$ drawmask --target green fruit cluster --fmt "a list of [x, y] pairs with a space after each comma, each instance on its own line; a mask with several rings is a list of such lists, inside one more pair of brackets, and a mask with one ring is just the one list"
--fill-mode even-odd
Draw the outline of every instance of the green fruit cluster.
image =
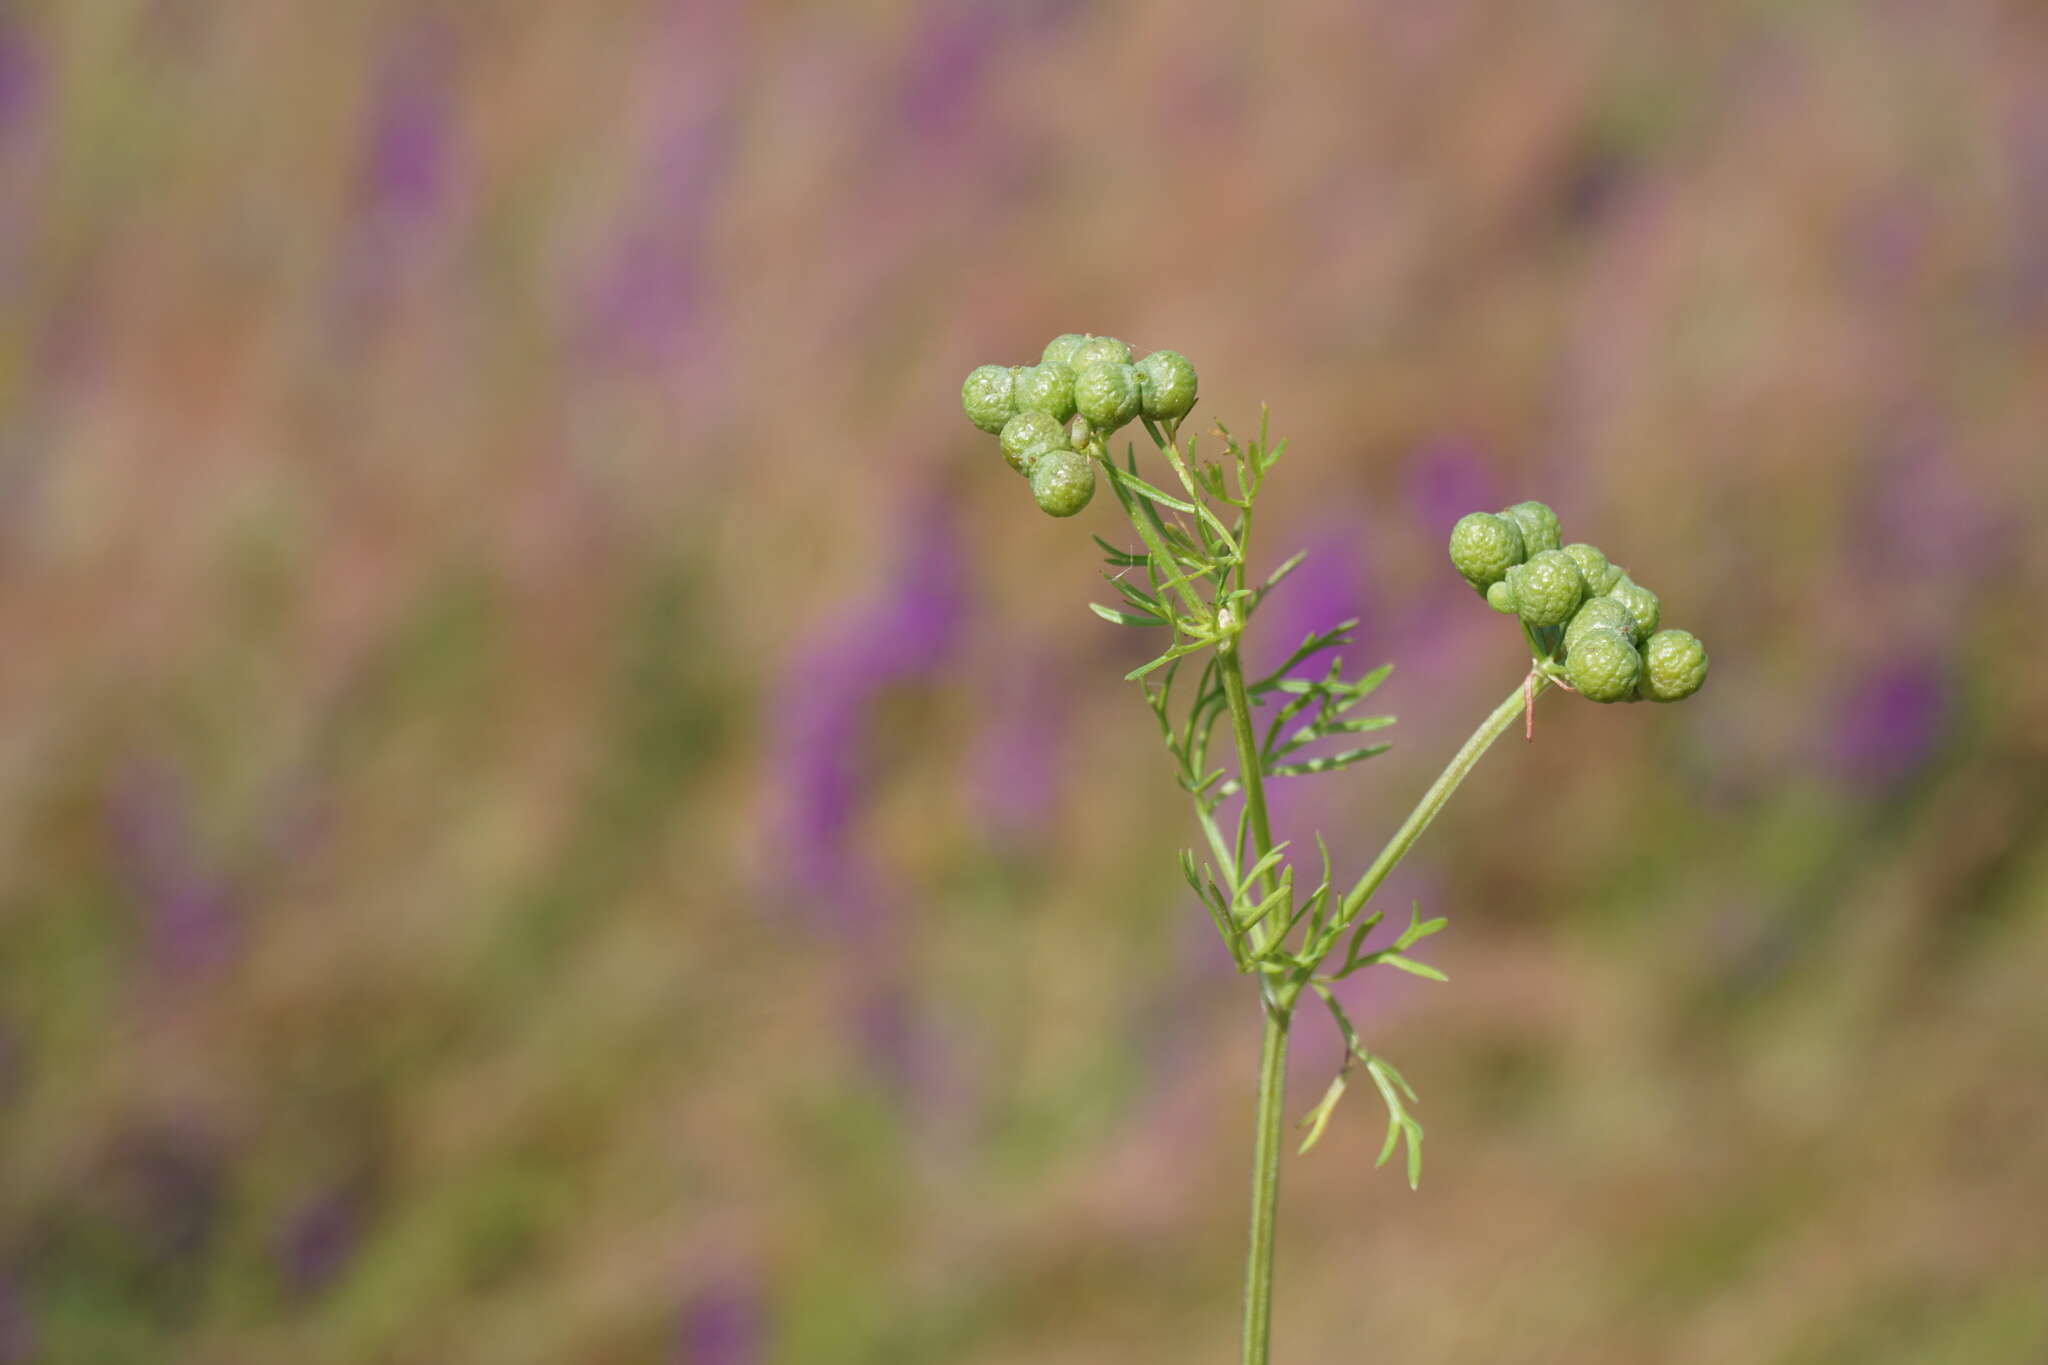
[[1068, 333], [1046, 344], [1039, 364], [1023, 366], [981, 365], [968, 374], [961, 391], [962, 410], [975, 426], [996, 437], [1006, 461], [1029, 480], [1039, 508], [1058, 518], [1075, 515], [1088, 505], [1095, 491], [1095, 469], [1081, 451], [1142, 415], [1154, 421], [1177, 423], [1194, 407], [1198, 389], [1197, 373], [1183, 354], [1162, 349], [1135, 361], [1130, 347], [1116, 338]]
[[1536, 637], [1559, 649], [1565, 680], [1582, 695], [1597, 702], [1681, 700], [1697, 691], [1705, 680], [1709, 657], [1698, 639], [1684, 630], [1660, 630], [1661, 607], [1656, 594], [1638, 584], [1597, 547], [1586, 543], [1562, 544], [1558, 518], [1546, 504], [1522, 501], [1497, 513], [1473, 512], [1457, 521], [1448, 548], [1453, 565], [1496, 611], [1518, 616]]

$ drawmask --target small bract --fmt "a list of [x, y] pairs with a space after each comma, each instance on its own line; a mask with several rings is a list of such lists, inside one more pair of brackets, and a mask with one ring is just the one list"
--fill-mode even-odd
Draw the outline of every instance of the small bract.
[[962, 406], [968, 419], [980, 429], [991, 434], [1000, 433], [1005, 423], [1018, 411], [1014, 399], [1014, 386], [1011, 371], [1005, 366], [983, 365], [970, 372], [962, 386]]
[[1581, 695], [1596, 702], [1611, 703], [1627, 699], [1634, 690], [1642, 669], [1642, 660], [1637, 651], [1620, 632], [1603, 627], [1596, 627], [1585, 632], [1567, 659], [1565, 666], [1567, 680]]
[[1523, 561], [1525, 557], [1522, 535], [1516, 523], [1499, 516], [1483, 512], [1474, 512], [1463, 517], [1454, 525], [1449, 542], [1449, 554], [1454, 566], [1474, 588], [1484, 592], [1505, 579], [1509, 569]]
[[1018, 473], [1029, 475], [1041, 454], [1045, 451], [1064, 448], [1065, 426], [1046, 413], [1029, 412], [1016, 415], [1002, 428], [999, 443], [1007, 461]]
[[1082, 511], [1091, 500], [1095, 490], [1096, 476], [1092, 465], [1087, 458], [1073, 451], [1053, 450], [1042, 453], [1031, 473], [1031, 487], [1034, 498], [1042, 511], [1056, 517], [1070, 517]]

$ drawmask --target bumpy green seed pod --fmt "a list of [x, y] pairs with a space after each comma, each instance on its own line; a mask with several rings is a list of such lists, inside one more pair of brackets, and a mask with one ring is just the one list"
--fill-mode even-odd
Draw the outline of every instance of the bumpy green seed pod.
[[1526, 562], [1509, 569], [1506, 579], [1515, 595], [1518, 613], [1524, 623], [1537, 628], [1562, 625], [1570, 619], [1585, 595], [1584, 579], [1575, 561], [1557, 549], [1533, 554]]
[[1517, 615], [1517, 607], [1514, 591], [1504, 579], [1489, 586], [1486, 590], [1486, 599], [1489, 605], [1498, 612], [1507, 615]]
[[1702, 643], [1688, 631], [1674, 629], [1656, 632], [1643, 649], [1644, 665], [1637, 687], [1638, 695], [1656, 702], [1672, 702], [1684, 699], [1700, 689], [1708, 672], [1709, 659]]
[[1034, 498], [1042, 510], [1055, 517], [1069, 517], [1078, 513], [1088, 505], [1095, 491], [1096, 478], [1093, 466], [1087, 458], [1071, 451], [1051, 450], [1041, 455], [1031, 473], [1031, 487]]
[[1017, 412], [1012, 374], [1006, 366], [983, 365], [970, 372], [962, 386], [962, 406], [969, 420], [980, 429], [991, 434], [1001, 433], [1005, 423]]
[[1624, 573], [1619, 582], [1606, 594], [1627, 608], [1638, 624], [1638, 638], [1645, 639], [1656, 633], [1660, 619], [1660, 604], [1656, 594], [1637, 584]]
[[1076, 368], [1073, 363], [1074, 352], [1090, 338], [1083, 334], [1067, 333], [1055, 338], [1046, 345], [1042, 354], [1042, 363], [1063, 365], [1071, 370]]
[[1596, 702], [1610, 703], [1625, 700], [1633, 693], [1642, 670], [1642, 659], [1633, 645], [1619, 631], [1597, 626], [1585, 632], [1565, 662], [1566, 679], [1581, 695]]
[[1526, 558], [1521, 533], [1515, 523], [1493, 514], [1476, 512], [1462, 517], [1454, 526], [1449, 541], [1449, 555], [1454, 566], [1475, 589], [1483, 592], [1506, 577], [1508, 570]]
[[1141, 400], [1141, 387], [1137, 369], [1128, 363], [1097, 362], [1081, 370], [1074, 384], [1074, 398], [1078, 411], [1097, 428], [1106, 432], [1116, 430], [1131, 421], [1138, 413]]
[[1613, 629], [1634, 644], [1641, 640], [1641, 633], [1634, 617], [1622, 603], [1611, 597], [1589, 597], [1577, 610], [1565, 630], [1564, 645], [1569, 652], [1580, 636], [1593, 629]]
[[1537, 501], [1525, 501], [1502, 510], [1498, 515], [1516, 522], [1522, 533], [1527, 554], [1532, 557], [1541, 552], [1558, 550], [1561, 545], [1561, 533], [1558, 517], [1548, 505]]
[[1014, 387], [1016, 405], [1019, 412], [1043, 412], [1064, 423], [1074, 415], [1073, 374], [1066, 366], [1055, 364], [1042, 364], [1026, 368]]
[[1133, 363], [1133, 355], [1129, 346], [1116, 338], [1104, 336], [1092, 336], [1085, 339], [1073, 352], [1068, 362], [1078, 375], [1092, 365], [1099, 363], [1126, 365]]
[[1017, 414], [1002, 429], [998, 442], [1008, 463], [1021, 474], [1030, 474], [1041, 454], [1047, 451], [1064, 448], [1066, 437], [1064, 425], [1046, 413], [1030, 412]]
[[1175, 351], [1161, 350], [1149, 354], [1137, 363], [1141, 384], [1141, 410], [1144, 415], [1157, 421], [1179, 421], [1192, 409], [1197, 397], [1198, 379], [1195, 369], [1185, 356]]
[[1588, 593], [1593, 596], [1603, 595], [1611, 590], [1623, 575], [1623, 570], [1613, 565], [1599, 548], [1586, 543], [1574, 543], [1563, 547], [1564, 552], [1572, 556], [1579, 565], [1587, 583]]

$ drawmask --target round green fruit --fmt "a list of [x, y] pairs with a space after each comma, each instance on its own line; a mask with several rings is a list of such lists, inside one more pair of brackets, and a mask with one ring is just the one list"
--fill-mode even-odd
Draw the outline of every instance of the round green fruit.
[[1014, 416], [1002, 429], [998, 442], [1008, 463], [1021, 474], [1030, 474], [1040, 455], [1047, 451], [1065, 448], [1065, 425], [1047, 414], [1038, 412], [1025, 412]]
[[1567, 680], [1581, 695], [1595, 702], [1610, 703], [1625, 700], [1633, 693], [1643, 668], [1643, 661], [1635, 648], [1620, 632], [1604, 627], [1597, 627], [1584, 632], [1566, 660], [1565, 671]]
[[1527, 552], [1531, 557], [1543, 551], [1557, 551], [1561, 545], [1561, 531], [1557, 516], [1548, 505], [1537, 501], [1524, 501], [1503, 510], [1499, 515], [1515, 522], [1521, 531]]
[[1105, 432], [1115, 431], [1135, 418], [1140, 408], [1141, 388], [1138, 372], [1130, 363], [1105, 362], [1092, 363], [1080, 371], [1074, 385], [1073, 394], [1077, 410], [1096, 428]]
[[1656, 594], [1637, 584], [1624, 573], [1619, 582], [1606, 594], [1626, 608], [1635, 619], [1638, 626], [1638, 638], [1647, 638], [1657, 632], [1660, 619], [1660, 604]]
[[1031, 489], [1038, 506], [1049, 515], [1062, 518], [1072, 516], [1083, 510], [1091, 500], [1095, 490], [1096, 478], [1093, 466], [1087, 458], [1075, 452], [1064, 450], [1052, 450], [1040, 455], [1031, 473]]
[[1584, 580], [1575, 560], [1557, 550], [1548, 550], [1532, 555], [1526, 562], [1509, 569], [1506, 579], [1515, 596], [1518, 613], [1525, 624], [1537, 628], [1562, 625], [1571, 619], [1586, 594]]
[[1064, 365], [1048, 363], [1026, 368], [1014, 387], [1015, 403], [1019, 412], [1042, 412], [1063, 423], [1074, 415], [1074, 374]]
[[1708, 671], [1709, 659], [1702, 643], [1688, 631], [1672, 629], [1657, 632], [1649, 640], [1643, 651], [1644, 666], [1637, 688], [1639, 695], [1656, 702], [1674, 702], [1690, 696], [1702, 686]]
[[1516, 599], [1512, 589], [1504, 579], [1491, 585], [1485, 590], [1486, 600], [1493, 609], [1504, 615], [1517, 615]]
[[1474, 588], [1483, 591], [1504, 580], [1510, 568], [1522, 562], [1525, 557], [1523, 539], [1516, 523], [1494, 514], [1475, 512], [1462, 517], [1454, 526], [1449, 541], [1449, 555], [1454, 566]]
[[1046, 345], [1042, 354], [1042, 363], [1062, 365], [1074, 370], [1073, 360], [1074, 352], [1089, 339], [1086, 335], [1069, 333], [1055, 338]]
[[963, 410], [970, 421], [983, 431], [993, 434], [1001, 432], [1005, 424], [1017, 411], [1012, 374], [1006, 366], [983, 365], [970, 372], [962, 386], [961, 398]]
[[1623, 570], [1612, 564], [1599, 548], [1586, 543], [1574, 543], [1563, 547], [1564, 552], [1572, 556], [1579, 565], [1586, 581], [1589, 594], [1595, 596], [1603, 595], [1611, 590], [1623, 575]]
[[1198, 379], [1195, 369], [1184, 355], [1170, 350], [1160, 350], [1149, 354], [1136, 364], [1141, 384], [1141, 412], [1155, 421], [1179, 421], [1193, 408], [1197, 397]]
[[1576, 611], [1565, 630], [1564, 645], [1569, 652], [1579, 637], [1593, 629], [1611, 629], [1621, 634], [1633, 644], [1642, 639], [1636, 620], [1624, 605], [1611, 597], [1589, 597]]
[[1073, 349], [1068, 362], [1077, 375], [1090, 366], [1099, 363], [1130, 365], [1134, 359], [1130, 347], [1116, 338], [1104, 336], [1089, 336]]

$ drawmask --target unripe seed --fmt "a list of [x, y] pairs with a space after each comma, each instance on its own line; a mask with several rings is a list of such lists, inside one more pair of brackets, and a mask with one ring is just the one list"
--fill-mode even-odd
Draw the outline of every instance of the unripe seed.
[[1133, 355], [1128, 345], [1113, 337], [1091, 336], [1075, 347], [1067, 362], [1077, 375], [1098, 362], [1125, 365], [1132, 364]]
[[1557, 516], [1548, 505], [1537, 501], [1524, 501], [1503, 510], [1499, 515], [1515, 521], [1522, 533], [1527, 554], [1532, 557], [1541, 552], [1559, 550], [1561, 543], [1561, 531]]
[[1623, 571], [1612, 564], [1600, 549], [1587, 543], [1574, 543], [1563, 547], [1564, 552], [1572, 556], [1579, 565], [1586, 582], [1589, 595], [1600, 596], [1611, 590], [1623, 575]]
[[1077, 451], [1085, 450], [1094, 437], [1094, 428], [1087, 418], [1076, 414], [1069, 421], [1066, 428], [1066, 442], [1068, 447]]
[[980, 429], [991, 434], [1001, 433], [1005, 423], [1018, 411], [1014, 397], [1014, 385], [1011, 371], [1005, 366], [983, 365], [970, 372], [962, 386], [962, 406], [969, 420]]
[[1526, 562], [1509, 569], [1506, 579], [1515, 595], [1518, 613], [1526, 624], [1537, 628], [1562, 625], [1570, 619], [1585, 595], [1584, 580], [1575, 560], [1557, 550], [1549, 550], [1531, 556]]
[[1660, 617], [1660, 604], [1656, 594], [1640, 586], [1625, 574], [1607, 595], [1622, 604], [1636, 620], [1638, 627], [1638, 638], [1646, 639], [1657, 633]]
[[1674, 629], [1656, 632], [1644, 648], [1644, 666], [1637, 688], [1639, 695], [1653, 701], [1670, 702], [1681, 700], [1699, 690], [1708, 672], [1709, 658], [1701, 642], [1688, 631]]
[[1089, 365], [1080, 372], [1075, 382], [1073, 395], [1077, 409], [1095, 427], [1105, 432], [1113, 431], [1131, 421], [1138, 414], [1141, 398], [1141, 388], [1137, 370], [1128, 363], [1099, 362]]
[[1042, 354], [1042, 363], [1064, 365], [1071, 370], [1076, 368], [1073, 363], [1074, 352], [1090, 338], [1083, 334], [1067, 333], [1055, 338], [1046, 345]]
[[1014, 389], [1016, 406], [1019, 412], [1043, 412], [1064, 423], [1074, 415], [1073, 374], [1066, 366], [1052, 363], [1025, 368]]
[[1150, 354], [1137, 364], [1141, 385], [1141, 412], [1153, 420], [1178, 421], [1192, 409], [1197, 397], [1198, 379], [1195, 369], [1183, 354], [1169, 350], [1160, 350]]
[[1096, 477], [1092, 464], [1087, 458], [1075, 452], [1064, 450], [1050, 450], [1041, 455], [1031, 473], [1031, 487], [1034, 498], [1042, 511], [1056, 517], [1069, 517], [1078, 513], [1088, 505], [1095, 491]]
[[1566, 678], [1574, 689], [1590, 700], [1606, 703], [1622, 701], [1631, 695], [1642, 672], [1642, 660], [1637, 651], [1621, 633], [1604, 627], [1596, 627], [1585, 632], [1565, 662]]
[[1016, 415], [1002, 428], [999, 443], [1007, 462], [1021, 474], [1030, 474], [1040, 455], [1045, 451], [1063, 448], [1066, 437], [1064, 425], [1046, 413], [1028, 412]]
[[1486, 590], [1486, 599], [1489, 605], [1498, 612], [1508, 615], [1517, 615], [1517, 606], [1513, 590], [1504, 579], [1489, 586]]
[[1522, 535], [1514, 522], [1489, 513], [1475, 512], [1462, 517], [1454, 526], [1449, 542], [1449, 554], [1454, 566], [1474, 588], [1484, 591], [1505, 578], [1510, 568], [1522, 562], [1525, 557]]
[[1578, 638], [1593, 629], [1611, 629], [1621, 634], [1634, 645], [1641, 637], [1636, 620], [1622, 603], [1612, 597], [1589, 597], [1577, 610], [1565, 630], [1564, 643], [1568, 651], [1573, 648]]

